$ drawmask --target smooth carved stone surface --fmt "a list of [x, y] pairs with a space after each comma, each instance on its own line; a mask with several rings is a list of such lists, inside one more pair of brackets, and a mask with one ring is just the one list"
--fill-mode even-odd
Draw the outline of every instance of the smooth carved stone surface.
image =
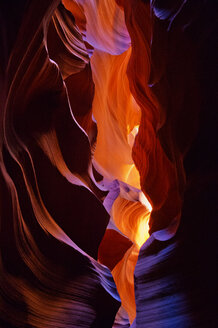
[[216, 275], [215, 259], [217, 255], [217, 169], [218, 165], [217, 142], [218, 121], [217, 114], [217, 3], [211, 0], [176, 0], [172, 1], [120, 0], [8, 0], [0, 3], [0, 317], [0, 327], [5, 328], [157, 328], [217, 328]]

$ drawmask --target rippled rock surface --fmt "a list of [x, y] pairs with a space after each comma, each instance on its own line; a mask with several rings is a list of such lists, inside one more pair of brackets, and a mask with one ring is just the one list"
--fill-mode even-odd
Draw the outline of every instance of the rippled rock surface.
[[0, 3], [0, 269], [0, 328], [90, 327], [95, 328], [177, 328], [217, 328], [216, 276], [217, 234], [217, 133], [218, 129], [217, 106], [217, 1], [105, 0], [26, 0], [16, 1], [11, 0]]

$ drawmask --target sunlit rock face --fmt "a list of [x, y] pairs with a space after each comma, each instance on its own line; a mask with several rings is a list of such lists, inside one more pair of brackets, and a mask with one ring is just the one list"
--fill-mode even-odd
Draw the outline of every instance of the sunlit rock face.
[[192, 327], [209, 328], [217, 327], [215, 294], [216, 272], [215, 267], [217, 202], [217, 122], [216, 73], [217, 7], [215, 1], [78, 0], [22, 1], [7, 1], [0, 5], [0, 100], [0, 327], [8, 328], [29, 327], [156, 328]]

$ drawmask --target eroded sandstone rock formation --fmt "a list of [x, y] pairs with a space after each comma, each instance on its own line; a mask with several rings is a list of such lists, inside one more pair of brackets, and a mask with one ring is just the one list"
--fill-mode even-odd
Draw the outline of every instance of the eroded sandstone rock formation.
[[27, 0], [15, 1], [11, 0], [0, 4], [0, 182], [0, 327], [56, 327], [131, 328], [216, 327], [215, 274], [217, 198], [217, 116], [216, 111], [217, 7], [215, 1], [81, 0]]

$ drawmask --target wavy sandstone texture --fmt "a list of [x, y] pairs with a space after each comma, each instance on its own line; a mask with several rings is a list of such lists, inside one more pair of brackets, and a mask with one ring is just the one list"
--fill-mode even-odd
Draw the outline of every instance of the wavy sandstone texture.
[[67, 327], [118, 328], [213, 328], [217, 327], [215, 292], [216, 277], [215, 262], [216, 251], [217, 185], [217, 132], [218, 128], [216, 88], [217, 66], [217, 3], [212, 0], [176, 0], [172, 1], [152, 0], [31, 0], [9, 1], [0, 4], [0, 226], [0, 328], [63, 328]]

